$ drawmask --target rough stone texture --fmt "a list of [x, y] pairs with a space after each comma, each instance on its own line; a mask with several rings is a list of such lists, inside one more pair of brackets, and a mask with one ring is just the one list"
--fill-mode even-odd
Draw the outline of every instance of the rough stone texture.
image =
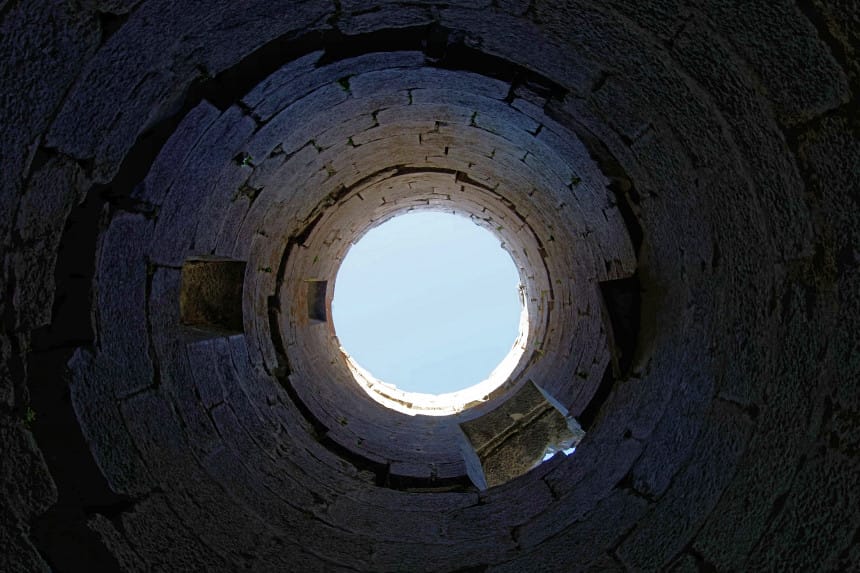
[[97, 48], [99, 32], [95, 13], [61, 1], [49, 1], [36, 4], [12, 2], [2, 10], [0, 60], [3, 64], [0, 70], [3, 85], [8, 86], [0, 102], [2, 115], [3, 165], [0, 186], [4, 191], [0, 203], [0, 239], [5, 245], [14, 220], [24, 183], [40, 142], [57, 109], [62, 103], [70, 84]]
[[54, 275], [57, 254], [65, 221], [74, 206], [83, 198], [87, 184], [86, 177], [81, 166], [67, 158], [53, 157], [37, 171], [31, 173], [29, 183], [21, 199], [14, 233], [21, 244], [11, 258], [11, 265], [15, 283], [19, 285], [13, 296], [13, 303], [21, 313], [17, 320], [19, 328], [27, 330], [50, 323], [55, 290]]
[[3, 461], [0, 472], [2, 486], [0, 498], [0, 540], [3, 550], [0, 554], [0, 564], [4, 571], [49, 571], [48, 567], [29, 538], [30, 521], [57, 501], [57, 489], [48, 472], [44, 459], [32, 435], [20, 420], [11, 420], [5, 414], [0, 419], [0, 457]]
[[237, 261], [207, 259], [186, 261], [182, 270], [182, 280], [179, 298], [180, 320], [183, 324], [205, 329], [232, 331], [241, 331], [243, 324], [241, 311], [242, 305], [242, 290], [245, 272], [245, 263]]
[[[212, 3], [204, 9], [166, 0], [8, 1], [0, 1], [0, 320], [0, 571], [163, 570], [423, 571], [854, 570], [860, 568], [857, 486], [860, 474], [860, 165], [858, 5], [846, 0], [739, 2], [733, 0], [398, 2], [260, 0]], [[410, 398], [390, 389], [375, 398], [353, 379], [330, 322], [308, 320], [306, 280], [333, 282], [346, 247], [372, 225], [415, 208], [457, 212], [501, 236], [521, 270], [530, 329], [510, 378], [457, 415], [410, 415], [380, 405]], [[556, 456], [510, 480], [479, 492], [466, 469], [478, 454], [465, 446], [459, 426], [502, 411], [518, 390], [533, 382], [559, 410], [577, 417], [587, 432], [572, 456]], [[240, 321], [230, 331], [188, 336], [181, 323], [182, 264], [203, 258], [244, 263]], [[599, 283], [634, 275], [641, 286], [640, 326], [627, 378], [613, 379], [614, 332], [603, 316]], [[61, 407], [104, 478], [97, 504], [76, 496], [93, 462], [46, 454], [66, 437], [31, 407], [59, 388]]]
[[528, 383], [506, 400], [504, 404], [481, 417], [464, 422], [460, 426], [481, 461], [487, 486], [497, 486], [525, 473], [540, 462], [546, 452], [566, 448], [578, 443], [581, 436], [573, 434], [564, 415], [548, 402], [539, 389], [532, 383]]

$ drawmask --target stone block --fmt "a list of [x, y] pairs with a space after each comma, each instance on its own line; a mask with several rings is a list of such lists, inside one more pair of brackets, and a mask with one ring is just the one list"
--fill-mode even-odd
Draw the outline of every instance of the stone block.
[[254, 129], [254, 122], [234, 106], [226, 112], [208, 129], [187, 159], [186, 166], [176, 177], [160, 208], [152, 241], [148, 253], [151, 259], [159, 264], [179, 266], [187, 256], [211, 254], [204, 252], [193, 252], [196, 229], [210, 202], [213, 188], [218, 189], [219, 183], [226, 174], [245, 169], [250, 171], [250, 167], [241, 165], [246, 140]]
[[103, 356], [94, 357], [86, 351], [78, 349], [68, 364], [71, 373], [70, 388], [71, 401], [83, 435], [95, 461], [113, 492], [134, 496], [148, 492], [154, 487], [155, 482], [136, 448], [133, 435], [124, 423], [114, 395], [115, 380], [123, 378], [127, 371], [113, 363], [109, 357]]
[[149, 353], [151, 340], [147, 325], [147, 291], [150, 278], [148, 264], [145, 253], [152, 236], [153, 223], [142, 215], [121, 212], [114, 217], [106, 231], [100, 237], [97, 249], [94, 288], [95, 323], [97, 330], [99, 350], [117, 370], [125, 371], [113, 381], [115, 397], [123, 397], [154, 384], [154, 367]]
[[224, 402], [225, 393], [215, 359], [214, 346], [218, 338], [196, 341], [186, 345], [186, 353], [189, 369], [193, 375], [196, 393], [200, 396], [200, 403], [207, 410], [218, 404]]
[[58, 500], [57, 488], [33, 436], [20, 421], [16, 420], [5, 414], [0, 414], [0, 456], [5, 462], [0, 469], [0, 482], [3, 486], [1, 507], [11, 515], [13, 521], [28, 522], [46, 510]]
[[665, 566], [679, 554], [695, 535], [706, 518], [713, 510], [731, 479], [740, 457], [743, 453], [753, 428], [748, 418], [735, 407], [716, 402], [707, 414], [706, 423], [685, 466], [677, 475], [657, 507], [637, 523], [635, 527], [618, 548], [617, 555], [628, 568], [655, 569]]
[[792, 485], [791, 493], [773, 507], [770, 523], [754, 549], [747, 565], [750, 569], [757, 568], [796, 566], [801, 568], [814, 569], [828, 563], [839, 563], [840, 554], [847, 556], [851, 548], [856, 546], [857, 508], [860, 504], [856, 484], [860, 478], [860, 467], [855, 456], [849, 457], [832, 451], [824, 450], [816, 454], [799, 471]]
[[501, 484], [528, 471], [539, 463], [548, 450], [567, 448], [581, 440], [583, 433], [570, 427], [571, 422], [549, 402], [533, 383], [528, 382], [502, 405], [483, 416], [461, 423], [460, 427], [480, 459], [487, 485], [491, 487]]
[[100, 513], [96, 513], [87, 521], [87, 528], [97, 536], [99, 541], [112, 555], [123, 571], [133, 572], [146, 571], [146, 567], [142, 562], [141, 556], [133, 550], [124, 536], [116, 527], [112, 521]]
[[794, 258], [810, 251], [811, 229], [807, 207], [800, 191], [803, 186], [798, 170], [770, 109], [761, 96], [760, 89], [754, 78], [743, 73], [744, 65], [723, 39], [716, 36], [713, 31], [697, 20], [687, 25], [675, 40], [674, 49], [680, 62], [697, 81], [706, 88], [710, 96], [720, 108], [721, 115], [731, 127], [741, 160], [746, 163], [748, 176], [757, 189], [749, 200], [763, 213], [757, 225], [777, 238], [776, 245], [787, 259]]
[[667, 404], [662, 417], [651, 433], [643, 453], [632, 469], [631, 474], [633, 485], [639, 492], [652, 497], [660, 497], [672, 481], [675, 474], [684, 465], [691, 454], [706, 420], [705, 413], [709, 410], [714, 383], [706, 375], [696, 376], [690, 374], [685, 376], [679, 372], [678, 376], [684, 376], [683, 382], [677, 386]]
[[169, 399], [161, 390], [156, 389], [134, 395], [121, 402], [119, 409], [126, 426], [142, 459], [156, 482], [167, 488], [177, 480], [181, 482], [190, 472], [189, 468], [195, 465], [187, 439], [175, 410]]
[[483, 567], [489, 562], [506, 560], [516, 553], [514, 542], [506, 532], [490, 533], [483, 538], [447, 544], [437, 543], [432, 544], [396, 542], [374, 544], [369, 569], [381, 572], [451, 570]]
[[[326, 517], [334, 526], [363, 535], [369, 531], [375, 531], [375, 540], [380, 541], [426, 543], [432, 543], [442, 537], [443, 512], [422, 511], [406, 506], [398, 508], [374, 506], [346, 495], [336, 497], [327, 509]], [[391, 519], [396, 512], [396, 519]]]
[[11, 252], [11, 265], [15, 276], [16, 288], [12, 300], [17, 309], [19, 326], [28, 330], [50, 323], [55, 293], [54, 275], [57, 253], [69, 213], [83, 199], [88, 182], [83, 170], [76, 162], [61, 156], [49, 158], [46, 164], [31, 175], [19, 205], [15, 226], [21, 246]]
[[193, 154], [196, 146], [222, 113], [207, 101], [203, 101], [186, 114], [162, 148], [149, 170], [144, 181], [134, 189], [133, 196], [142, 200], [158, 205], [162, 203], [177, 176], [185, 166], [189, 156]]
[[498, 100], [503, 100], [507, 95], [510, 84], [473, 73], [461, 71], [451, 71], [433, 68], [424, 67], [416, 69], [389, 69], [362, 73], [350, 78], [350, 91], [356, 97], [362, 97], [366, 95], [376, 93], [381, 85], [386, 86], [386, 91], [399, 91], [417, 89], [438, 89], [441, 85], [447, 90]]
[[445, 516], [444, 529], [445, 535], [453, 539], [479, 538], [485, 535], [486, 524], [492, 524], [497, 528], [514, 528], [528, 522], [555, 502], [552, 492], [542, 479], [535, 479], [525, 483], [519, 482], [508, 491], [497, 488], [482, 493], [477, 503], [466, 507], [447, 512]]
[[12, 361], [19, 357], [13, 356], [14, 351], [11, 338], [5, 334], [0, 334], [0, 406], [11, 410], [15, 403], [15, 386], [12, 373]]
[[337, 84], [341, 79], [345, 85], [338, 85], [343, 92], [349, 91], [353, 96], [360, 97], [368, 94], [356, 93], [352, 85], [353, 77], [368, 72], [393, 68], [401, 68], [405, 70], [417, 67], [424, 63], [424, 53], [407, 51], [388, 53], [374, 53], [362, 55], [344, 62], [334, 62], [324, 66], [317, 64], [324, 52], [315, 51], [294, 60], [261, 82], [243, 98], [243, 102], [254, 110], [255, 115], [266, 122], [283, 109], [328, 84]]
[[[552, 572], [587, 571], [592, 563], [602, 562], [605, 549], [616, 544], [624, 535], [649, 509], [649, 505], [645, 500], [622, 490], [614, 493], [599, 503], [585, 519], [570, 522], [567, 527], [537, 547], [530, 548], [504, 565], [492, 568], [491, 571], [506, 572], [533, 570]], [[619, 568], [617, 563], [610, 570]], [[516, 529], [513, 536], [519, 536]]]
[[4, 242], [13, 223], [12, 217], [15, 212], [12, 201], [17, 202], [23, 181], [33, 159], [40, 134], [45, 130], [58, 106], [82, 67], [95, 51], [99, 40], [99, 25], [94, 13], [86, 10], [78, 10], [62, 2], [41, 2], [37, 4], [17, 4], [4, 7], [0, 24], [0, 61], [4, 62], [0, 70], [0, 85], [11, 86], [14, 95], [0, 99], [0, 114], [4, 119], [0, 128], [3, 144], [3, 169], [0, 173], [0, 186], [4, 191], [0, 196], [0, 245]]
[[0, 530], [0, 546], [4, 547], [0, 555], [0, 567], [3, 571], [27, 573], [36, 572], [48, 573], [53, 570], [44, 560], [30, 538], [28, 528], [24, 522], [20, 522], [0, 504], [0, 523], [4, 523]]
[[413, 6], [399, 4], [389, 7], [377, 6], [375, 10], [369, 10], [363, 11], [357, 8], [354, 13], [344, 12], [337, 20], [337, 29], [350, 36], [355, 36], [363, 34], [370, 34], [380, 29], [393, 29], [416, 28], [431, 25], [434, 20], [433, 12], [430, 6], [411, 5]]
[[[560, 24], [561, 6], [535, 3], [536, 10], [529, 18], [520, 18], [504, 13], [497, 13], [490, 19], [480, 11], [451, 7], [440, 10], [440, 19], [443, 25], [465, 33], [467, 45], [479, 45], [482, 52], [522, 66], [561, 85], [577, 89], [592, 84], [600, 71], [600, 65], [570, 41], [573, 35], [587, 31], [590, 20], [580, 4], [575, 11], [565, 6], [564, 10], [582, 14], [584, 23]], [[563, 53], [566, 57], [555, 57]]]
[[126, 534], [136, 555], [152, 567], [170, 569], [178, 567], [183, 569], [202, 567], [211, 570], [222, 570], [232, 568], [231, 563], [217, 548], [206, 545], [189, 526], [183, 524], [166, 500], [165, 495], [153, 495], [136, 504], [133, 511], [121, 514], [122, 529]]
[[281, 109], [258, 131], [253, 135], [247, 147], [251, 162], [256, 165], [269, 156], [278, 146], [288, 156], [305, 146], [312, 143], [316, 134], [314, 121], [309, 124], [308, 120], [345, 102], [350, 94], [336, 83], [326, 83], [303, 97], [297, 99]]
[[[813, 26], [794, 1], [783, 0], [775, 2], [751, 5], [743, 2], [703, 3], [701, 8], [707, 15], [710, 25], [729, 41], [760, 79], [781, 122], [787, 126], [808, 120], [840, 105], [849, 99], [848, 80]], [[774, 50], [779, 45], [782, 49]]]

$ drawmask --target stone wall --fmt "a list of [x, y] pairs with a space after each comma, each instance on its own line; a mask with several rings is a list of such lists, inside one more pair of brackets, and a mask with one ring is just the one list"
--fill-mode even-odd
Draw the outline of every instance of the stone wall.
[[[193, 6], [164, 0], [0, 1], [0, 255], [0, 316], [0, 570], [257, 570], [324, 571], [851, 570], [859, 567], [860, 380], [860, 109], [859, 12], [854, 2], [812, 0], [741, 3], [728, 0], [395, 2], [250, 0]], [[412, 416], [384, 408], [353, 382], [329, 322], [307, 311], [307, 281], [332, 281], [346, 248], [373, 224], [413, 208], [459, 212], [500, 235], [520, 267], [531, 325], [522, 360], [502, 388], [456, 416]], [[587, 430], [574, 455], [560, 455], [505, 483], [485, 489], [471, 479], [460, 426], [494, 412], [530, 383]], [[199, 260], [234, 261], [244, 270], [240, 313], [231, 308], [230, 328], [190, 332], [179, 313], [184, 263]], [[618, 321], [619, 283], [636, 297], [633, 321]]]

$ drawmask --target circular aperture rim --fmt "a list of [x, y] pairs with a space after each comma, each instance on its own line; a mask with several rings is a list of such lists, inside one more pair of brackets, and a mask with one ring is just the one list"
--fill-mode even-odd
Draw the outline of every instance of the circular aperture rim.
[[[398, 388], [396, 384], [378, 379], [349, 354], [337, 338], [334, 312], [328, 311], [333, 318], [333, 327], [339, 351], [355, 381], [372, 399], [389, 409], [409, 415], [449, 416], [459, 413], [473, 406], [486, 402], [494, 392], [508, 381], [521, 363], [530, 342], [529, 314], [526, 295], [525, 268], [511, 251], [503, 248], [511, 258], [519, 276], [520, 313], [515, 341], [502, 359], [483, 380], [457, 391], [435, 394], [409, 391]], [[366, 228], [352, 240], [342, 256], [334, 274], [331, 300], [333, 300], [337, 289], [337, 278], [341, 266], [352, 248], [371, 230], [395, 218], [419, 211], [431, 211], [452, 214], [440, 209], [411, 209], [406, 212], [400, 212], [375, 222]], [[481, 227], [496, 237], [504, 245], [506, 240], [497, 230]]]

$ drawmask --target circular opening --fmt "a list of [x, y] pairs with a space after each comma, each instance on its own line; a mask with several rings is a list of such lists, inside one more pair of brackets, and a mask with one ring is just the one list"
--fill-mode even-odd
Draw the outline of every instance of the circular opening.
[[372, 394], [380, 394], [403, 406], [412, 411], [417, 405], [423, 413], [447, 414], [461, 409], [503, 383], [517, 363], [527, 322], [521, 296], [519, 275], [511, 255], [502, 249], [498, 237], [464, 217], [444, 213], [426, 212], [398, 216], [370, 230], [349, 250], [337, 274], [332, 305], [333, 322], [341, 348], [357, 380]]

